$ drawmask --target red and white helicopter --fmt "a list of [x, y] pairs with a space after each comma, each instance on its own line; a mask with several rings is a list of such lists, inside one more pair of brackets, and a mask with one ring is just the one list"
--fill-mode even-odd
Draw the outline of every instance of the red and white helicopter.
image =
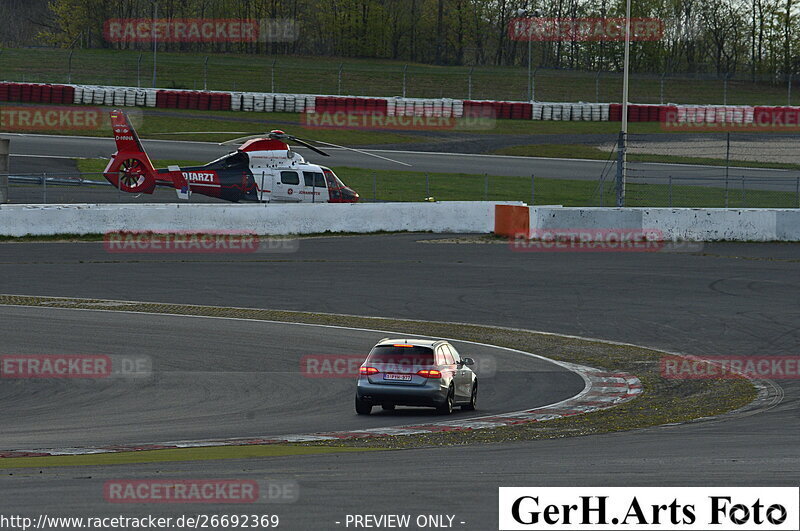
[[[237, 150], [202, 166], [185, 167], [171, 166], [166, 169], [155, 169], [124, 111], [114, 110], [110, 114], [117, 150], [112, 156], [103, 174], [106, 179], [123, 192], [152, 194], [157, 185], [174, 187], [180, 199], [189, 199], [192, 192], [229, 201], [312, 203], [353, 203], [359, 200], [359, 194], [347, 186], [327, 167], [306, 162], [302, 156], [291, 149], [287, 142], [295, 142], [323, 156], [330, 156], [307, 141], [277, 130], [230, 140], [222, 144], [242, 144]], [[350, 150], [408, 166], [408, 164], [370, 153], [325, 142], [314, 142]], [[189, 132], [168, 134], [195, 134], [199, 132]]]

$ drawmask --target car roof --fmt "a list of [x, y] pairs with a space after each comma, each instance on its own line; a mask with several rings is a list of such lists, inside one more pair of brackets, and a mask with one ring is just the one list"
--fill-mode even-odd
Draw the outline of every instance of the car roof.
[[412, 338], [385, 338], [378, 342], [376, 346], [384, 345], [399, 344], [413, 345], [416, 346], [432, 348], [437, 344], [446, 343], [444, 340], [428, 339]]

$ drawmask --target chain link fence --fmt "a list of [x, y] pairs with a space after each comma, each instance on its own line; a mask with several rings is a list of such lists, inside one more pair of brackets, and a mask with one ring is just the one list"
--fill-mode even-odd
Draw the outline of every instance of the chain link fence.
[[632, 206], [740, 208], [800, 208], [800, 176], [788, 179], [772, 178], [763, 178], [731, 175], [726, 178], [705, 178], [702, 185], [696, 184], [696, 179], [683, 177], [653, 178], [643, 182], [637, 179], [630, 181], [626, 193], [626, 205]]
[[[534, 68], [529, 78], [527, 66], [501, 67], [443, 67], [382, 61], [230, 54], [156, 53], [154, 73], [154, 54], [147, 52], [34, 48], [30, 49], [9, 48], [0, 51], [0, 68], [6, 81], [108, 85], [145, 87], [173, 88], [199, 90], [245, 91], [342, 95], [527, 101], [531, 92], [535, 101], [560, 102], [612, 102], [621, 100], [622, 74], [615, 72]], [[677, 73], [643, 74], [632, 73], [630, 87], [630, 101], [641, 103], [668, 103], [789, 105], [799, 103], [797, 79], [785, 75], [755, 76], [720, 74], [685, 74]]]
[[[800, 208], [800, 168], [796, 156], [800, 135], [760, 133], [703, 133], [674, 135], [629, 135], [627, 141], [628, 161], [625, 178], [625, 206], [698, 207], [725, 208]], [[617, 165], [615, 160], [606, 165], [594, 191], [590, 204], [596, 206], [616, 206], [617, 176]], [[617, 144], [607, 144], [603, 146], [612, 158]]]
[[[416, 201], [437, 200], [512, 200], [531, 202], [533, 178], [482, 176], [461, 176], [455, 180], [451, 175], [431, 173], [400, 177], [383, 173], [365, 171], [354, 174], [342, 174], [346, 183], [357, 190], [364, 202]], [[153, 194], [132, 194], [117, 189], [99, 173], [65, 173], [53, 174], [39, 173], [23, 174], [9, 174], [9, 202], [13, 204], [111, 203], [130, 203], [177, 202], [175, 190], [168, 186], [158, 186]], [[194, 192], [188, 202], [195, 203], [221, 201]]]
[[[521, 201], [532, 205], [595, 206], [616, 206], [615, 163], [600, 180], [569, 180], [534, 177], [490, 176], [461, 176], [456, 179], [452, 175], [434, 174], [396, 177], [376, 172], [366, 176], [344, 177], [347, 183], [360, 193], [362, 202], [427, 201]], [[625, 205], [635, 207], [776, 208], [800, 208], [800, 171], [782, 176], [757, 176], [741, 174], [732, 167], [726, 176], [715, 169], [684, 174], [677, 171], [673, 174], [649, 173], [632, 164], [628, 173], [625, 189]], [[13, 204], [116, 203], [173, 203], [178, 201], [172, 188], [159, 186], [153, 194], [131, 194], [119, 190], [96, 174], [71, 174], [54, 176], [46, 174], [16, 174], [9, 177], [8, 200]], [[189, 203], [206, 203], [220, 200], [193, 193]]]
[[[59, 204], [82, 203], [164, 203], [177, 201], [175, 190], [169, 187], [158, 187], [154, 194], [132, 194], [120, 190], [107, 181], [101, 173], [63, 172], [65, 173], [8, 173], [8, 202], [12, 204]], [[196, 194], [191, 197], [191, 202], [215, 202], [216, 200]]]

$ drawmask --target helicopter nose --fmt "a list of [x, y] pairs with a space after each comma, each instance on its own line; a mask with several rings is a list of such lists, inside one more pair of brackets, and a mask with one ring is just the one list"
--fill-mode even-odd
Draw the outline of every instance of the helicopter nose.
[[354, 202], [352, 203], [358, 202], [360, 198], [359, 194], [350, 188], [346, 188], [342, 190], [343, 199], [348, 202]]

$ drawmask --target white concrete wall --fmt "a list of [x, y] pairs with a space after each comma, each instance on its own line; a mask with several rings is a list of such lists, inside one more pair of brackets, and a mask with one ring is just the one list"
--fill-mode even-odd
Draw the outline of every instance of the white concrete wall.
[[531, 207], [530, 225], [532, 230], [559, 229], [658, 229], [666, 240], [705, 241], [725, 240], [738, 241], [800, 241], [800, 209], [733, 209], [711, 208], [615, 208], [591, 207], [583, 208], [541, 207]]
[[[416, 202], [410, 203], [312, 204], [149, 204], [122, 205], [110, 204], [50, 205], [0, 205], [0, 235], [11, 236], [73, 234], [97, 234], [112, 231], [246, 231], [261, 234], [302, 234], [332, 232], [426, 231], [441, 233], [491, 233], [494, 228], [494, 206], [498, 204], [524, 204], [512, 202]], [[573, 208], [540, 206], [531, 208], [531, 230], [566, 228], [599, 229], [658, 229], [668, 240], [707, 241], [721, 240], [744, 241], [800, 241], [800, 209], [784, 209], [603, 208], [599, 207]]]
[[318, 204], [147, 204], [125, 205], [108, 204], [68, 205], [0, 205], [0, 234], [10, 236], [68, 234], [97, 234], [112, 231], [206, 231], [235, 230], [274, 235], [320, 233], [327, 232], [430, 231], [440, 233], [491, 233], [494, 228], [494, 208], [496, 204], [524, 204], [517, 202], [409, 202], [402, 203]]

